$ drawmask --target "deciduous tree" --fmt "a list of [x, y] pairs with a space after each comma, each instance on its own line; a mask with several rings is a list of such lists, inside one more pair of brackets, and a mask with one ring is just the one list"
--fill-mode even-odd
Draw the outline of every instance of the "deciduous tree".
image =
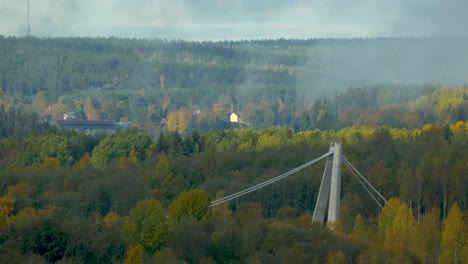
[[410, 209], [404, 204], [394, 209], [397, 211], [392, 222], [390, 226], [387, 230], [385, 237], [384, 248], [388, 251], [395, 255], [402, 254], [406, 254], [405, 250], [415, 255], [416, 249], [416, 222], [412, 213]]
[[140, 245], [130, 245], [127, 251], [127, 258], [125, 259], [124, 264], [138, 264], [143, 263], [143, 259], [144, 253], [143, 247]]
[[207, 192], [203, 190], [193, 190], [188, 192], [182, 192], [172, 204], [170, 205], [169, 210], [171, 216], [178, 221], [184, 218], [191, 217], [198, 221], [205, 217], [209, 211], [209, 196]]
[[463, 214], [458, 205], [454, 204], [450, 210], [446, 219], [443, 229], [442, 234], [442, 238], [441, 253], [439, 259], [439, 263], [462, 263], [463, 250], [464, 246], [467, 241], [466, 227], [463, 218]]
[[138, 244], [142, 245], [146, 252], [151, 254], [160, 249], [163, 244], [165, 236], [169, 230], [171, 225], [167, 217], [167, 214], [160, 202], [153, 199], [149, 199], [138, 202], [134, 208], [130, 210], [130, 214], [126, 219], [122, 227], [121, 234], [122, 238], [132, 244]]

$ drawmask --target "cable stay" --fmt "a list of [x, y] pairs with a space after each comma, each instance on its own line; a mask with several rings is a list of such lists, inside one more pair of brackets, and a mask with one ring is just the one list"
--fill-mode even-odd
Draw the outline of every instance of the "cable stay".
[[[328, 222], [334, 222], [338, 220], [340, 201], [341, 169], [343, 161], [354, 176], [364, 188], [381, 209], [383, 208], [381, 201], [388, 202], [379, 192], [341, 153], [341, 143], [332, 142], [329, 151], [319, 157], [278, 176], [217, 200], [211, 202], [209, 207], [211, 207], [237, 199], [242, 196], [249, 194], [288, 177], [293, 174], [302, 170], [328, 157], [321, 183], [320, 189], [312, 218], [312, 222], [325, 222], [326, 218]], [[325, 218], [325, 214], [328, 210], [328, 217]], [[297, 202], [297, 196], [293, 199]], [[296, 196], [298, 191], [296, 185]], [[283, 190], [286, 184], [284, 181]]]
[[352, 164], [342, 155], [341, 157], [347, 166], [351, 171], [352, 173], [361, 184], [364, 188], [378, 205], [382, 210], [383, 207], [378, 200], [367, 187], [368, 185], [386, 204], [387, 202], [387, 201], [373, 186]]
[[210, 203], [210, 207], [218, 205], [232, 200], [237, 198], [255, 191], [283, 179], [312, 165], [333, 154], [334, 152], [333, 151], [329, 151], [321, 156], [300, 166], [293, 169], [285, 173], [263, 182], [251, 187], [238, 192], [227, 196], [217, 200], [213, 201]]

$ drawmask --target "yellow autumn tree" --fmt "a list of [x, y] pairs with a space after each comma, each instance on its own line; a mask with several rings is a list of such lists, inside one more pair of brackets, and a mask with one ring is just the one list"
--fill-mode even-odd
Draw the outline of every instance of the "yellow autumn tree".
[[98, 112], [95, 108], [92, 102], [91, 98], [87, 98], [83, 107], [86, 115], [87, 119], [92, 120], [94, 120], [98, 119]]
[[463, 218], [463, 213], [456, 203], [450, 210], [446, 219], [442, 233], [442, 238], [441, 253], [439, 257], [439, 263], [443, 264], [448, 263], [462, 263], [463, 249], [467, 241], [467, 237], [465, 224]]
[[45, 219], [50, 211], [49, 212], [49, 208], [43, 209], [37, 209], [29, 207], [27, 207], [20, 210], [13, 216], [12, 217], [12, 224], [17, 226], [15, 227], [18, 228], [18, 226], [23, 226]]
[[351, 240], [359, 245], [365, 245], [365, 244], [370, 242], [374, 243], [376, 238], [376, 237], [373, 231], [370, 227], [365, 221], [361, 214], [358, 214], [355, 218], [354, 224], [350, 237]]
[[189, 127], [190, 123], [190, 113], [188, 109], [184, 108], [183, 108], [178, 111], [179, 118], [178, 119], [178, 130], [181, 134]]
[[15, 201], [15, 197], [8, 195], [6, 195], [0, 198], [0, 233], [1, 235], [3, 229], [11, 222], [11, 215]]
[[346, 259], [346, 255], [341, 251], [336, 251], [328, 254], [327, 259], [327, 264], [345, 264], [347, 263]]
[[401, 206], [405, 206], [403, 202], [397, 198], [393, 198], [388, 200], [384, 207], [379, 215], [378, 224], [379, 230], [378, 234], [381, 241], [385, 241], [385, 237], [389, 228], [391, 228], [393, 222], [398, 210]]
[[[216, 206], [212, 207], [212, 212], [221, 216], [226, 219], [231, 219], [232, 217], [232, 212], [229, 208], [229, 207], [228, 203], [223, 203]], [[226, 196], [225, 191], [221, 190], [220, 190], [216, 193], [215, 198], [215, 200], [218, 200], [225, 197]]]
[[130, 245], [127, 251], [127, 258], [125, 259], [124, 264], [138, 264], [143, 263], [143, 259], [144, 253], [143, 247], [140, 245]]
[[42, 163], [38, 170], [41, 171], [45, 171], [56, 168], [60, 168], [61, 165], [59, 160], [48, 156], [46, 157], [45, 158], [43, 164]]
[[436, 208], [433, 208], [430, 213], [424, 215], [421, 221], [417, 222], [417, 244], [416, 242], [417, 249], [416, 253], [422, 263], [435, 263], [437, 259], [436, 254], [437, 249], [440, 242], [441, 233], [439, 220], [440, 210]]
[[163, 248], [154, 254], [151, 259], [152, 261], [152, 263], [165, 263], [180, 264], [187, 263], [187, 262], [180, 260], [178, 260], [176, 255], [171, 248]]
[[194, 190], [187, 192], [183, 192], [170, 204], [169, 210], [170, 216], [178, 221], [185, 218], [193, 218], [198, 221], [205, 217], [209, 212], [209, 195], [206, 191], [202, 190]]
[[88, 151], [73, 165], [72, 169], [74, 170], [78, 170], [90, 167], [91, 165], [91, 157]]
[[24, 183], [17, 183], [19, 184], [7, 186], [9, 187], [8, 188], [7, 196], [11, 197], [15, 200], [14, 201], [15, 208], [21, 208], [26, 207], [32, 204], [32, 200], [31, 195], [33, 191], [31, 185]]
[[58, 101], [57, 103], [50, 106], [50, 112], [52, 120], [58, 120], [63, 119], [63, 115], [66, 111], [66, 107], [63, 103], [62, 101]]
[[168, 113], [167, 124], [167, 128], [172, 131], [176, 131], [177, 129], [178, 120], [178, 116], [176, 112], [170, 112]]
[[184, 108], [181, 109], [175, 112], [170, 112], [168, 115], [167, 123], [168, 127], [169, 130], [174, 131], [178, 131], [179, 133], [183, 133], [188, 127], [190, 123], [190, 114], [188, 110]]
[[137, 164], [138, 162], [139, 161], [137, 155], [136, 157], [136, 152], [134, 148], [132, 148], [129, 153], [128, 159], [130, 159], [128, 160], [134, 164]]
[[103, 221], [107, 226], [118, 224], [118, 223], [123, 221], [123, 218], [115, 212], [114, 211], [110, 211], [103, 219]]
[[355, 219], [353, 229], [349, 237], [352, 241], [364, 249], [360, 253], [357, 259], [357, 263], [381, 263], [381, 256], [383, 255], [382, 248], [379, 244], [377, 237], [377, 233], [373, 224], [366, 222], [362, 215], [358, 214]]
[[167, 96], [162, 100], [161, 99], [161, 103], [160, 101], [163, 110], [166, 110], [169, 106], [171, 103], [171, 98]]
[[405, 204], [401, 204], [398, 208], [394, 218], [390, 226], [387, 230], [385, 237], [384, 248], [387, 252], [390, 252], [394, 260], [398, 260], [398, 262], [410, 262], [407, 252], [414, 254], [416, 251], [416, 221], [411, 211]]

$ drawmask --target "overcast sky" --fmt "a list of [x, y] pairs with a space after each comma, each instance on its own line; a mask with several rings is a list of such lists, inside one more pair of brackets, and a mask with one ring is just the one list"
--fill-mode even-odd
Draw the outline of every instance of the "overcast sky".
[[[175, 39], [206, 40], [245, 39], [297, 38], [397, 37], [442, 36], [468, 36], [468, 30], [464, 29], [467, 24], [468, 0], [30, 0], [30, 9], [31, 33], [36, 36], [106, 36]], [[0, 0], [0, 35], [11, 36], [22, 36], [26, 34], [27, 16], [27, 0]]]

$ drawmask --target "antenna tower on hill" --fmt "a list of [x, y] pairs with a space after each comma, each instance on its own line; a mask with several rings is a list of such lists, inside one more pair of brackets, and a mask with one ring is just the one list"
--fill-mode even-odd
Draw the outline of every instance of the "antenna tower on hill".
[[27, 33], [26, 31], [27, 36], [30, 36], [31, 35], [30, 22], [30, 1], [28, 0], [27, 3]]

